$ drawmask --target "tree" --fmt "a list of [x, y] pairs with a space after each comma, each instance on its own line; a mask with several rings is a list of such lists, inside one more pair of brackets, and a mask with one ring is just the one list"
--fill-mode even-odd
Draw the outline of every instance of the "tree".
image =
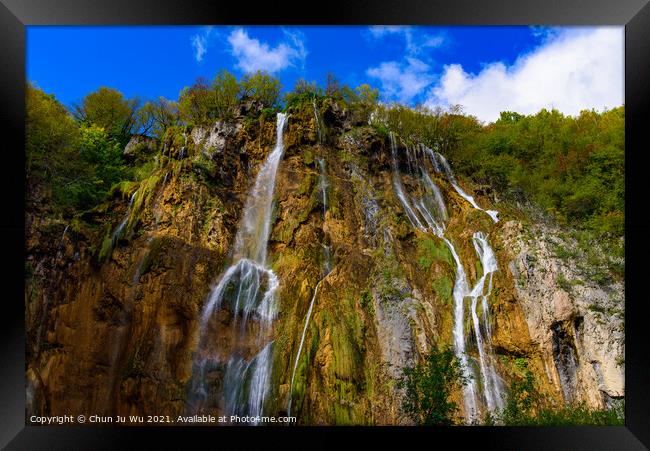
[[379, 89], [373, 88], [367, 84], [363, 84], [355, 88], [359, 101], [363, 104], [370, 106], [376, 105], [379, 97]]
[[122, 146], [108, 135], [104, 129], [92, 124], [86, 126], [82, 126], [80, 130], [81, 134], [79, 144], [80, 163], [84, 165], [86, 169], [83, 174], [78, 174], [69, 182], [67, 194], [70, 198], [70, 202], [78, 208], [83, 209], [91, 208], [104, 198], [113, 184], [121, 180], [125, 171], [122, 156]]
[[150, 135], [162, 137], [167, 128], [177, 124], [179, 119], [178, 104], [163, 97], [160, 97], [153, 101], [146, 102], [137, 112], [137, 132], [143, 135]]
[[239, 93], [240, 87], [234, 75], [228, 71], [224, 69], [216, 75], [212, 83], [212, 87], [214, 91], [214, 106], [215, 110], [214, 115], [219, 118], [228, 118], [237, 104], [239, 99]]
[[341, 87], [339, 81], [336, 76], [332, 73], [328, 73], [326, 77], [326, 82], [325, 95], [331, 97], [335, 98], [339, 97]]
[[419, 425], [452, 425], [457, 409], [456, 403], [449, 399], [452, 392], [467, 383], [468, 379], [464, 375], [459, 361], [452, 350], [448, 348], [441, 350], [433, 348], [423, 361], [412, 367], [404, 368], [401, 377], [398, 382], [398, 387], [405, 389], [405, 396], [403, 402], [404, 411]]
[[179, 95], [178, 107], [179, 111], [180, 119], [187, 124], [194, 125], [202, 125], [207, 123], [213, 118], [214, 104], [214, 92], [210, 87], [205, 79], [199, 77], [192, 86], [184, 88]]
[[316, 82], [309, 82], [302, 78], [301, 78], [296, 81], [293, 91], [296, 95], [300, 95], [305, 94], [315, 96], [321, 96], [321, 89], [317, 86]]
[[62, 165], [76, 152], [76, 146], [79, 136], [78, 126], [64, 106], [55, 99], [54, 95], [48, 94], [28, 83], [26, 93], [26, 167], [28, 179], [35, 182], [53, 178], [60, 173]]
[[281, 86], [278, 79], [264, 72], [258, 71], [253, 74], [248, 74], [243, 77], [240, 82], [241, 92], [241, 99], [249, 98], [260, 102], [264, 108], [272, 108], [277, 106], [279, 99]]
[[48, 202], [55, 211], [68, 215], [95, 205], [103, 198], [113, 184], [123, 177], [122, 145], [101, 127], [88, 121], [79, 125], [55, 98], [28, 84], [26, 103], [26, 145], [28, 189], [33, 192], [36, 186], [44, 188], [42, 192], [49, 197]]
[[93, 124], [104, 129], [109, 135], [124, 144], [127, 142], [136, 125], [136, 114], [138, 103], [138, 99], [125, 99], [122, 93], [112, 88], [101, 87], [97, 90], [89, 94], [83, 99], [82, 104], [74, 107], [74, 113], [78, 120], [86, 123]]

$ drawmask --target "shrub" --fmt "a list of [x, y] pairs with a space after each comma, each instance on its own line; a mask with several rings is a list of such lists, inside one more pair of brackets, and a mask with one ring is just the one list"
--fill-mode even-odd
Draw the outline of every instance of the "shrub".
[[450, 425], [454, 423], [454, 419], [457, 412], [457, 406], [450, 398], [452, 392], [456, 389], [467, 383], [468, 379], [464, 374], [460, 363], [450, 348], [440, 350], [433, 348], [421, 363], [403, 369], [402, 375], [398, 382], [398, 387], [405, 389], [405, 396], [403, 402], [403, 410], [419, 425]]

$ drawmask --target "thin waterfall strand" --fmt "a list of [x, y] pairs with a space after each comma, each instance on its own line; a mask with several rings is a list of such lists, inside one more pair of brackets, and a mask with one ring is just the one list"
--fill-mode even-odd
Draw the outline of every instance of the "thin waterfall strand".
[[[272, 346], [273, 342], [269, 340], [272, 322], [277, 312], [277, 302], [275, 294], [279, 286], [279, 279], [266, 265], [268, 240], [270, 236], [272, 204], [278, 167], [284, 152], [283, 134], [287, 121], [287, 115], [278, 112], [276, 130], [276, 145], [259, 170], [252, 190], [248, 195], [233, 251], [233, 264], [223, 273], [218, 282], [212, 289], [201, 315], [200, 334], [200, 346], [209, 347], [205, 336], [208, 330], [208, 323], [221, 308], [224, 300], [228, 301], [233, 317], [233, 328], [240, 322], [238, 341], [245, 342], [246, 326], [251, 318], [260, 325], [253, 341], [261, 350], [247, 362], [236, 347], [228, 360], [223, 385], [225, 408], [231, 414], [258, 416], [262, 415], [266, 398], [270, 390], [273, 351]], [[215, 360], [209, 355], [200, 357], [196, 364], [198, 380], [194, 385], [195, 394], [200, 398], [208, 396], [205, 384], [205, 368], [207, 363]], [[199, 349], [209, 354], [210, 349]]]
[[[330, 246], [324, 243], [320, 243], [323, 249], [323, 275], [316, 286], [307, 312], [299, 346], [296, 356], [291, 378], [289, 393], [289, 397], [287, 409], [287, 415], [291, 416], [292, 399], [295, 377], [298, 364], [304, 343], [306, 333], [311, 316], [315, 300], [323, 281], [331, 271], [331, 253]], [[323, 221], [325, 217], [328, 207], [327, 198], [327, 189], [329, 185], [327, 179], [325, 161], [322, 157], [318, 159], [319, 171], [319, 186], [321, 190], [323, 209]], [[318, 130], [319, 143], [321, 138], [320, 124], [316, 107], [315, 100], [313, 104], [314, 109], [314, 113]]]
[[[445, 242], [451, 253], [456, 266], [456, 275], [453, 292], [454, 306], [454, 322], [453, 335], [454, 351], [461, 365], [470, 375], [469, 382], [463, 388], [463, 397], [466, 420], [471, 423], [480, 419], [479, 401], [483, 402], [486, 409], [490, 412], [503, 408], [502, 383], [492, 363], [491, 332], [489, 321], [487, 299], [492, 289], [492, 274], [499, 269], [494, 254], [482, 232], [476, 232], [473, 237], [473, 244], [483, 268], [483, 274], [473, 287], [469, 285], [463, 265], [453, 244], [444, 234], [445, 225], [448, 215], [441, 192], [427, 172], [423, 161], [418, 163], [418, 156], [409, 151], [407, 155], [409, 172], [412, 176], [414, 172], [413, 165], [419, 165], [420, 179], [425, 195], [420, 198], [411, 197], [405, 192], [397, 162], [395, 137], [391, 132], [390, 137], [393, 172], [393, 187], [412, 225], [421, 230], [433, 233]], [[464, 329], [465, 319], [465, 300], [470, 297], [469, 315], [472, 321], [479, 359], [479, 368], [483, 391], [479, 394], [479, 388], [468, 359]], [[456, 191], [476, 208], [482, 210], [458, 185], [448, 164], [442, 155], [435, 153], [424, 146], [420, 146], [420, 154], [428, 156], [434, 170], [443, 172]], [[476, 311], [479, 297], [481, 301], [482, 315], [480, 320]], [[488, 211], [487, 213], [496, 221], [496, 212]], [[485, 289], [487, 279], [487, 292]]]

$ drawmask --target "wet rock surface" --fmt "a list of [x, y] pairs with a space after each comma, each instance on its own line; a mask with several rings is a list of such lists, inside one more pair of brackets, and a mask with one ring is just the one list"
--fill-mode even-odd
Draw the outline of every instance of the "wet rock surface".
[[[261, 166], [275, 142], [275, 118], [267, 118], [252, 105], [243, 105], [235, 119], [175, 132], [158, 144], [158, 165], [147, 181], [141, 181], [131, 210], [127, 208], [129, 192], [110, 199], [92, 212], [93, 225], [78, 219], [70, 223], [49, 218], [46, 203], [34, 202], [28, 214], [26, 244], [28, 273], [26, 287], [28, 409], [39, 414], [177, 415], [188, 411], [202, 312], [211, 289], [233, 259], [232, 252], [246, 199]], [[325, 138], [320, 142], [311, 104], [291, 112], [284, 137], [286, 148], [276, 179], [268, 252], [268, 265], [278, 277], [278, 316], [272, 328], [274, 370], [264, 411], [271, 416], [286, 413], [292, 373], [307, 313], [316, 285], [322, 280], [297, 363], [291, 408], [301, 424], [410, 424], [401, 407], [403, 394], [394, 387], [403, 367], [420, 360], [432, 346], [453, 345], [453, 291], [456, 268], [441, 239], [410, 226], [393, 188], [389, 139], [370, 126], [350, 123], [347, 112], [335, 103], [319, 106]], [[497, 223], [463, 199], [442, 173], [431, 172], [432, 181], [439, 187], [449, 214], [445, 235], [453, 242], [472, 286], [483, 275], [471, 237], [478, 231], [484, 231], [494, 250], [498, 266], [487, 302], [494, 367], [506, 386], [512, 378], [515, 359], [526, 359], [541, 390], [561, 400], [584, 401], [598, 408], [624, 396], [623, 287], [621, 281], [602, 286], [582, 275], [573, 261], [556, 257], [548, 240], [560, 240], [557, 231], [544, 227], [532, 231], [507, 216]], [[207, 398], [215, 412], [221, 412], [229, 351], [240, 335], [233, 308], [226, 306], [217, 312], [211, 344], [220, 357], [204, 367]], [[406, 190], [417, 195], [422, 189], [407, 167], [414, 163], [400, 147], [398, 158]], [[130, 219], [122, 239], [106, 254], [101, 247], [128, 212]], [[483, 208], [499, 209], [485, 189], [476, 191], [462, 178], [459, 182]], [[320, 176], [319, 158], [323, 160], [327, 182], [325, 209]], [[331, 271], [323, 278], [324, 244], [331, 252]], [[479, 360], [476, 343], [468, 339], [467, 349], [471, 363]], [[465, 327], [468, 337], [474, 336], [469, 316]], [[238, 344], [239, 349], [253, 348], [253, 342]], [[455, 393], [455, 400], [461, 404], [462, 393]]]

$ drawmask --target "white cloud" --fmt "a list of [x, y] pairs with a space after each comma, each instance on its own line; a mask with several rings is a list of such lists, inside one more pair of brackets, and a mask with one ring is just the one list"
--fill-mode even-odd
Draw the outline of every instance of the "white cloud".
[[434, 78], [429, 72], [430, 67], [419, 59], [411, 57], [406, 57], [406, 64], [401, 64], [394, 61], [382, 63], [377, 67], [367, 69], [367, 74], [372, 77], [379, 79], [381, 83], [384, 96], [390, 99], [397, 99], [402, 102], [410, 102], [414, 97], [422, 92], [428, 85], [432, 83]]
[[422, 32], [419, 28], [415, 28], [410, 26], [373, 26], [369, 29], [371, 37], [376, 39], [380, 39], [388, 35], [400, 35], [404, 38], [407, 54], [411, 56], [417, 56], [427, 49], [440, 47], [445, 41], [442, 35], [432, 35]]
[[467, 113], [472, 114], [484, 121], [495, 121], [501, 111], [514, 111], [524, 114], [533, 114], [544, 108], [555, 108], [567, 115], [574, 115], [585, 109], [609, 108], [621, 105], [624, 100], [624, 35], [622, 27], [604, 27], [593, 29], [569, 29], [550, 33], [542, 45], [530, 53], [520, 56], [512, 66], [507, 66], [500, 62], [494, 62], [487, 65], [477, 74], [468, 74], [460, 64], [447, 65], [435, 86], [430, 90], [427, 102], [428, 106], [461, 104]]
[[285, 35], [288, 39], [288, 42], [282, 42], [272, 48], [266, 43], [260, 42], [258, 39], [250, 38], [245, 29], [239, 28], [232, 31], [228, 37], [228, 41], [231, 47], [231, 53], [237, 60], [236, 66], [248, 73], [260, 70], [272, 73], [279, 71], [297, 63], [304, 65], [304, 61], [307, 54], [301, 34], [284, 31]]
[[381, 26], [371, 26], [370, 31], [373, 37], [379, 38], [387, 34], [397, 34], [405, 32], [410, 27], [404, 26]]
[[208, 39], [212, 30], [212, 26], [208, 26], [200, 33], [196, 34], [191, 37], [191, 43], [194, 49], [195, 58], [197, 62], [201, 62], [203, 60], [203, 56], [207, 53], [208, 47]]

